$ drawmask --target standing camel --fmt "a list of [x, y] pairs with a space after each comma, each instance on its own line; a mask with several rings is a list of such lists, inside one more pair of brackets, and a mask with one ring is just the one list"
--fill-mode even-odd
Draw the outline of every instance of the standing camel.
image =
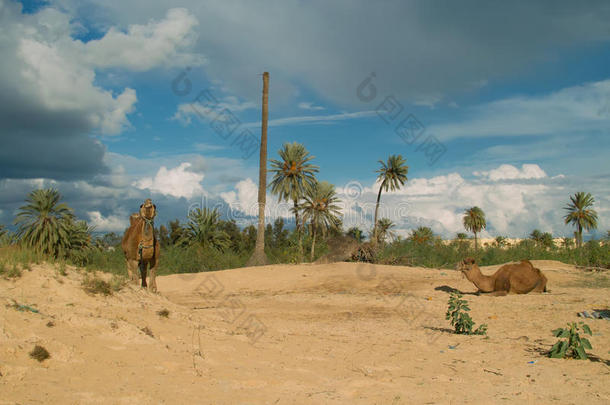
[[156, 279], [156, 269], [159, 261], [160, 251], [160, 245], [155, 235], [153, 221], [156, 214], [156, 207], [149, 198], [140, 207], [139, 213], [132, 214], [130, 218], [130, 226], [125, 232], [121, 245], [125, 255], [127, 263], [127, 270], [130, 280], [136, 284], [138, 280], [137, 270], [139, 266], [142, 287], [147, 287], [147, 268], [150, 268], [150, 282], [148, 286], [149, 290], [157, 292]]

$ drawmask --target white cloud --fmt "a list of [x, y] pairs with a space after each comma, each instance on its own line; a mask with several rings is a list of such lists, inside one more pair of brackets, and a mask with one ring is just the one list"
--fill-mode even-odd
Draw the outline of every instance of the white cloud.
[[94, 226], [96, 231], [105, 232], [119, 232], [124, 230], [128, 226], [128, 222], [126, 216], [122, 216], [110, 215], [106, 217], [103, 216], [100, 211], [88, 211], [87, 214], [89, 218], [89, 225]]
[[183, 197], [188, 199], [194, 196], [204, 194], [204, 190], [201, 183], [205, 175], [186, 170], [191, 167], [191, 163], [185, 162], [172, 169], [168, 170], [165, 166], [161, 166], [154, 178], [143, 178], [133, 183], [134, 186], [140, 189], [146, 189], [166, 195], [174, 196], [178, 198]]
[[[563, 224], [563, 207], [571, 193], [582, 187], [597, 190], [595, 197], [597, 201], [596, 208], [600, 217], [600, 229], [607, 227], [610, 220], [603, 213], [603, 207], [610, 201], [607, 187], [600, 189], [599, 185], [584, 185], [581, 179], [577, 183], [563, 175], [548, 177], [542, 168], [535, 164], [524, 165], [520, 168], [505, 164], [486, 172], [478, 172], [474, 178], [467, 179], [456, 173], [428, 178], [411, 178], [400, 190], [382, 194], [379, 217], [388, 217], [397, 224], [397, 231], [406, 234], [411, 229], [423, 225], [432, 227], [434, 231], [446, 237], [452, 237], [457, 232], [463, 232], [462, 219], [464, 210], [475, 205], [481, 207], [486, 214], [488, 227], [484, 234], [494, 236], [500, 235], [520, 237], [528, 234], [535, 228], [551, 232], [555, 235], [570, 235], [573, 229]], [[349, 186], [337, 188], [344, 205], [344, 227], [358, 226], [365, 231], [372, 229], [373, 217], [379, 184], [375, 183], [370, 187], [361, 187], [362, 193], [356, 196], [349, 192]]]
[[[258, 185], [250, 178], [247, 179], [240, 181], [235, 185], [234, 190], [220, 193], [220, 197], [229, 205], [231, 212], [229, 216], [239, 220], [239, 212], [249, 216], [258, 216]], [[265, 212], [266, 222], [270, 222], [276, 218], [291, 218], [295, 215], [291, 211], [292, 203], [284, 202], [278, 202], [277, 197], [267, 194], [266, 197]]]
[[480, 177], [486, 178], [492, 181], [515, 179], [539, 179], [547, 177], [546, 173], [536, 164], [523, 164], [520, 171], [517, 167], [507, 164], [503, 164], [497, 168], [489, 171], [475, 171], [473, 174]]
[[[288, 125], [311, 124], [327, 124], [335, 121], [339, 121], [369, 117], [375, 116], [377, 113], [374, 111], [359, 111], [361, 112], [345, 113], [326, 115], [302, 116], [289, 117], [274, 119], [268, 121], [268, 126], [283, 126]], [[244, 124], [247, 127], [260, 127], [261, 123], [258, 122]]]
[[[121, 68], [139, 71], [147, 70], [160, 66], [181, 66], [187, 64], [195, 65], [203, 63], [199, 55], [180, 52], [194, 44], [194, 30], [198, 21], [185, 9], [171, 9], [161, 21], [150, 21], [144, 25], [131, 25], [125, 34], [112, 27], [102, 38], [84, 43], [71, 37], [70, 15], [62, 13], [51, 8], [47, 8], [31, 16], [21, 16], [14, 8], [12, 17], [2, 19], [6, 33], [0, 41], [11, 41], [6, 55], [13, 69], [6, 69], [4, 76], [12, 71], [20, 72], [18, 92], [31, 98], [34, 104], [40, 103], [46, 109], [58, 114], [64, 112], [78, 113], [87, 118], [91, 126], [105, 134], [117, 134], [129, 126], [128, 115], [134, 111], [137, 100], [136, 91], [128, 87], [116, 95], [95, 84], [96, 70], [110, 68]], [[16, 43], [14, 56], [10, 54], [12, 43]]]
[[566, 134], [571, 136], [588, 131], [599, 131], [608, 132], [610, 128], [610, 79], [566, 88], [541, 96], [525, 96], [513, 97], [477, 106], [466, 110], [467, 118], [461, 122], [432, 126], [427, 129], [444, 140], [461, 137], [544, 135]]
[[255, 103], [249, 102], [244, 102], [233, 96], [225, 96], [222, 100], [218, 100], [214, 94], [210, 92], [206, 96], [201, 98], [200, 102], [192, 102], [179, 104], [175, 113], [170, 119], [177, 121], [184, 125], [191, 125], [193, 117], [197, 117], [201, 120], [209, 122], [215, 120], [223, 111], [227, 110], [234, 115], [240, 112], [257, 107]]
[[324, 110], [325, 108], [321, 106], [314, 105], [314, 103], [310, 102], [300, 102], [297, 107], [301, 109], [315, 111]]
[[127, 32], [123, 32], [113, 27], [100, 39], [90, 41], [86, 43], [76, 42], [76, 52], [82, 55], [83, 61], [90, 65], [98, 68], [119, 67], [137, 71], [144, 71], [159, 66], [174, 66], [201, 65], [204, 61], [201, 55], [184, 52], [183, 50], [193, 46], [196, 40], [195, 29], [198, 24], [198, 19], [187, 10], [182, 8], [175, 8], [167, 11], [165, 16], [161, 21], [150, 20], [147, 24], [141, 25], [133, 24], [128, 27]]

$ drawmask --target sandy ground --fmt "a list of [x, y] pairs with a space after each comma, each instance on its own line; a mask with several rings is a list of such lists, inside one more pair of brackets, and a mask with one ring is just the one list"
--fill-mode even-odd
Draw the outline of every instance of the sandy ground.
[[[543, 353], [555, 342], [550, 330], [577, 319], [577, 311], [610, 308], [608, 289], [580, 287], [583, 282], [594, 283], [595, 276], [557, 262], [535, 261], [549, 279], [550, 294], [498, 297], [467, 295], [475, 322], [489, 324], [488, 337], [452, 335], [444, 316], [451, 287], [468, 294], [476, 289], [456, 271], [346, 263], [319, 265], [282, 265], [157, 278], [160, 292], [156, 295], [131, 286], [109, 297], [87, 295], [80, 286], [82, 274], [71, 269], [65, 277], [49, 266], [35, 265], [16, 281], [0, 280], [0, 321], [0, 404], [147, 404], [160, 403], [245, 404], [386, 404], [539, 403], [610, 404], [610, 320], [587, 320], [593, 331], [593, 361], [549, 359]], [[27, 355], [37, 343], [47, 348], [52, 357], [41, 364]], [[14, 301], [38, 309], [39, 313], [15, 310]], [[156, 314], [161, 309], [170, 310], [168, 319]], [[483, 268], [487, 274], [498, 267]], [[153, 337], [141, 331], [148, 327]]]

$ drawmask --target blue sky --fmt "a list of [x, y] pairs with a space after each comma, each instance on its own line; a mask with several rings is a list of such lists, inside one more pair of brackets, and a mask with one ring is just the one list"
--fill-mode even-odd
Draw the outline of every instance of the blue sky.
[[[403, 154], [409, 166], [408, 183], [401, 191], [382, 196], [384, 212], [404, 235], [415, 226], [427, 225], [446, 237], [461, 231], [461, 212], [476, 204], [488, 214], [487, 236], [525, 236], [535, 227], [561, 237], [574, 231], [562, 223], [562, 209], [571, 193], [582, 190], [593, 193], [600, 220], [598, 236], [610, 228], [608, 151], [610, 146], [610, 5], [603, 1], [506, 3], [394, 1], [379, 3], [360, 1], [264, 1], [255, 5], [245, 1], [76, 1], [20, 2], [1, 0], [2, 55], [0, 81], [5, 91], [0, 104], [0, 222], [9, 225], [27, 193], [35, 187], [57, 187], [79, 216], [95, 225], [98, 231], [123, 231], [130, 213], [148, 196], [159, 206], [159, 222], [185, 218], [189, 208], [203, 204], [219, 207], [224, 215], [247, 225], [255, 211], [258, 153], [245, 159], [234, 138], [245, 129], [260, 137], [261, 72], [270, 71], [269, 159], [286, 142], [302, 142], [315, 157], [320, 179], [335, 184], [344, 204], [345, 224], [369, 229], [376, 192], [375, 169], [391, 154]], [[210, 125], [217, 112], [193, 101], [204, 90], [241, 121], [234, 134], [224, 140]], [[423, 127], [421, 136], [410, 146], [395, 132], [397, 125], [411, 114]], [[368, 101], [358, 95], [358, 86], [372, 73], [376, 97]], [[172, 82], [183, 72], [192, 85], [189, 93], [180, 95], [172, 90]], [[289, 215], [273, 196], [268, 196], [270, 218]], [[396, 108], [389, 116], [382, 107], [393, 101]], [[442, 153], [425, 152], [432, 140]]]

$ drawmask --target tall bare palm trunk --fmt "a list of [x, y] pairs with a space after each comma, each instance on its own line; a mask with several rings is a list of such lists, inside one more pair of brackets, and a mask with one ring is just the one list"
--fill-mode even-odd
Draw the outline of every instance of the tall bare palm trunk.
[[303, 255], [302, 236], [301, 227], [299, 223], [298, 207], [298, 203], [297, 199], [294, 199], [293, 202], [294, 206], [295, 218], [295, 223], [298, 241], [299, 261], [302, 262], [303, 260]]
[[263, 76], [262, 118], [261, 133], [261, 140], [259, 164], [258, 214], [258, 224], [257, 235], [254, 253], [247, 263], [249, 266], [264, 265], [268, 262], [264, 250], [265, 215], [266, 193], [267, 152], [267, 135], [268, 113], [268, 101], [269, 79], [269, 73], [264, 71]]
[[316, 233], [315, 227], [313, 223], [311, 224], [312, 232], [312, 243], [310, 257], [310, 261], [312, 262], [314, 261], [315, 251]]
[[377, 198], [375, 211], [374, 218], [373, 238], [372, 242], [373, 246], [377, 246], [377, 230], [378, 212], [380, 201], [380, 199], [383, 187], [383, 183], [381, 183]]

